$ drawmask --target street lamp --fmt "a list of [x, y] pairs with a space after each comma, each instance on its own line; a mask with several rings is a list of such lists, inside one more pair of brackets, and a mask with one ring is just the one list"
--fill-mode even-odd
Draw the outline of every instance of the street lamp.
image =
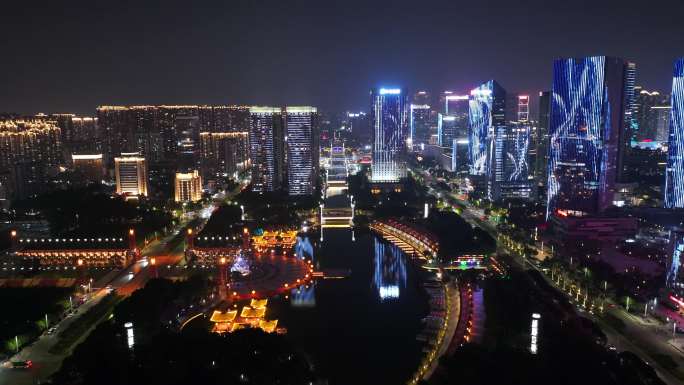
[[240, 205], [241, 211], [241, 220], [245, 221], [245, 216], [244, 205]]

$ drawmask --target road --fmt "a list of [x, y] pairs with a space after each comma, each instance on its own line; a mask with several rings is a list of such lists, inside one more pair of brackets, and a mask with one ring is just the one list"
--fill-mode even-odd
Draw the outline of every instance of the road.
[[[182, 232], [191, 218], [201, 218], [200, 224], [205, 223], [208, 216], [204, 215], [213, 205], [199, 209], [194, 215], [187, 215], [188, 220], [181, 222], [171, 234], [153, 241], [148, 244], [141, 250], [142, 258], [132, 263], [124, 269], [110, 272], [101, 279], [93, 283], [99, 288], [93, 288], [93, 293], [90, 299], [76, 310], [74, 315], [63, 320], [56, 325], [57, 330], [52, 335], [43, 335], [31, 345], [23, 348], [20, 352], [10, 359], [10, 361], [25, 361], [30, 359], [33, 363], [33, 367], [26, 369], [20, 369], [0, 368], [0, 385], [32, 385], [44, 382], [60, 368], [62, 361], [71, 353], [71, 349], [62, 354], [53, 354], [48, 351], [58, 340], [57, 335], [101, 300], [109, 291], [108, 286], [115, 290], [120, 295], [128, 296], [145, 285], [152, 276], [155, 268], [170, 265], [174, 265], [181, 261], [184, 253], [170, 249], [174, 247], [168, 243]], [[73, 345], [75, 346], [86, 338], [90, 331], [88, 331]], [[150, 266], [150, 260], [154, 256], [157, 267]]]

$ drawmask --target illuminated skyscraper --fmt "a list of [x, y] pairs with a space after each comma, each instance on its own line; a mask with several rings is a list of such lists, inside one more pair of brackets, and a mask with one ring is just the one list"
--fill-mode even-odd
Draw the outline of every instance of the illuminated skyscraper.
[[284, 181], [285, 163], [285, 150], [283, 121], [281, 108], [271, 107], [250, 107], [251, 125], [249, 133], [250, 153], [252, 164], [252, 186], [254, 192], [270, 192], [282, 189]]
[[408, 109], [406, 91], [398, 88], [380, 88], [371, 90], [371, 118], [374, 135], [371, 174], [371, 181], [376, 183], [391, 182], [396, 182], [405, 176], [405, 162], [406, 142], [408, 138], [407, 121]]
[[[665, 95], [661, 95], [658, 91], [650, 91], [637, 87], [635, 95], [635, 100], [632, 117], [635, 123], [635, 128], [632, 134], [631, 141], [631, 145], [639, 146], [640, 143], [649, 143], [656, 140], [657, 132], [659, 110], [656, 108], [663, 106], [666, 99]], [[669, 127], [669, 109], [667, 122]]]
[[615, 184], [618, 176], [620, 144], [624, 134], [626, 99], [625, 92], [628, 63], [621, 59], [602, 56], [562, 59], [554, 61], [553, 88], [549, 135], [549, 154], [547, 200], [547, 218], [552, 214], [579, 216], [601, 212], [612, 204]]
[[669, 134], [668, 155], [666, 174], [665, 199], [665, 208], [684, 208], [684, 58], [680, 58], [674, 65], [674, 70], [671, 103], [671, 113]]
[[147, 165], [144, 157], [142, 157], [137, 153], [122, 153], [121, 156], [114, 159], [115, 165], [116, 190], [117, 194], [133, 197], [144, 196], [148, 196], [148, 186]]
[[431, 111], [430, 106], [426, 104], [410, 104], [410, 114], [409, 118], [410, 126], [410, 137], [409, 142], [413, 148], [418, 148], [423, 147], [429, 143], [430, 135], [431, 121], [430, 123]]
[[490, 200], [497, 201], [503, 199], [530, 199], [532, 190], [532, 181], [528, 178], [529, 172], [528, 156], [530, 143], [530, 126], [526, 123], [518, 123], [510, 122], [506, 125], [495, 126], [490, 155], [490, 174], [488, 178], [488, 196]]
[[472, 90], [469, 102], [469, 144], [470, 174], [484, 176], [488, 175], [488, 153], [491, 138], [494, 133], [494, 127], [505, 125], [505, 91], [495, 80], [491, 80]]
[[623, 120], [621, 128], [618, 134], [617, 169], [616, 182], [626, 182], [625, 169], [625, 163], [627, 158], [631, 152], [631, 139], [637, 129], [634, 117], [635, 98], [636, 63], [626, 61], [623, 67], [623, 87], [621, 109], [623, 116]]
[[285, 107], [287, 157], [287, 174], [288, 184], [287, 189], [289, 195], [312, 195], [315, 189], [319, 167], [319, 152], [318, 113], [316, 107], [304, 106], [298, 107]]
[[195, 202], [201, 200], [202, 196], [202, 179], [197, 170], [187, 173], [175, 173], [175, 202]]

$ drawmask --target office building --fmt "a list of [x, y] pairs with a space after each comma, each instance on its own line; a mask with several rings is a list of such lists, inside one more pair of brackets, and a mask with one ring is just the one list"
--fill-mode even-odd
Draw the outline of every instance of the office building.
[[84, 182], [99, 182], [103, 179], [104, 173], [103, 157], [102, 154], [72, 154], [72, 165], [74, 173], [77, 179]]
[[600, 213], [612, 204], [616, 183], [621, 165], [622, 140], [624, 136], [626, 99], [626, 76], [629, 72], [628, 63], [622, 59], [600, 56], [593, 57], [561, 59], [554, 61], [553, 87], [549, 133], [549, 154], [547, 196], [547, 218], [552, 214], [582, 216]]
[[529, 124], [509, 122], [508, 124], [495, 127], [490, 153], [490, 174], [487, 179], [488, 185], [488, 198], [493, 201], [498, 201], [504, 199], [530, 199], [532, 195], [532, 182], [529, 177], [529, 167], [528, 158], [531, 134]]
[[197, 170], [193, 170], [192, 172], [185, 173], [177, 172], [175, 175], [175, 202], [195, 202], [201, 200], [202, 196], [202, 179]]
[[287, 162], [287, 190], [289, 195], [310, 195], [314, 193], [318, 177], [319, 163], [319, 152], [318, 113], [316, 107], [303, 106], [301, 107], [285, 107], [285, 115]]
[[251, 123], [249, 134], [250, 156], [252, 164], [252, 190], [258, 192], [271, 192], [283, 189], [285, 169], [285, 145], [283, 121], [281, 108], [271, 107], [250, 107]]
[[473, 88], [469, 101], [469, 142], [470, 174], [476, 176], [487, 176], [489, 172], [487, 163], [491, 137], [494, 131], [494, 127], [505, 125], [505, 91], [495, 80], [491, 80], [474, 89]]
[[114, 157], [115, 167], [116, 193], [131, 198], [135, 198], [148, 195], [148, 185], [147, 166], [145, 158], [141, 157], [139, 153], [123, 153], [118, 157]]
[[637, 146], [641, 142], [649, 142], [654, 140], [656, 136], [657, 118], [657, 110], [652, 108], [664, 105], [665, 96], [657, 91], [650, 91], [637, 87], [635, 91], [635, 100], [633, 114], [632, 116], [635, 122], [636, 126], [631, 139], [631, 146]]
[[431, 124], [431, 116], [432, 112], [430, 106], [426, 104], [411, 104], [409, 117], [410, 127], [409, 142], [411, 150], [424, 148], [425, 145], [429, 144]]
[[671, 101], [671, 107], [668, 152], [665, 189], [665, 208], [684, 208], [684, 58], [677, 60], [674, 66]]
[[374, 136], [371, 171], [371, 182], [376, 183], [388, 183], [397, 182], [406, 174], [405, 158], [407, 135], [407, 119], [408, 111], [406, 91], [398, 88], [380, 88], [371, 90], [371, 119]]

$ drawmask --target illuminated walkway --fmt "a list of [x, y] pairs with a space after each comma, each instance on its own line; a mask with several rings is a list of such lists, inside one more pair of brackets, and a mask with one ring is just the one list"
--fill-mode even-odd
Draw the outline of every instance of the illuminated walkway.
[[410, 255], [415, 255], [421, 258], [430, 259], [437, 254], [438, 248], [438, 243], [433, 235], [414, 228], [404, 223], [392, 219], [388, 220], [378, 220], [374, 221], [370, 224], [370, 228], [387, 240], [398, 246], [403, 251]]

